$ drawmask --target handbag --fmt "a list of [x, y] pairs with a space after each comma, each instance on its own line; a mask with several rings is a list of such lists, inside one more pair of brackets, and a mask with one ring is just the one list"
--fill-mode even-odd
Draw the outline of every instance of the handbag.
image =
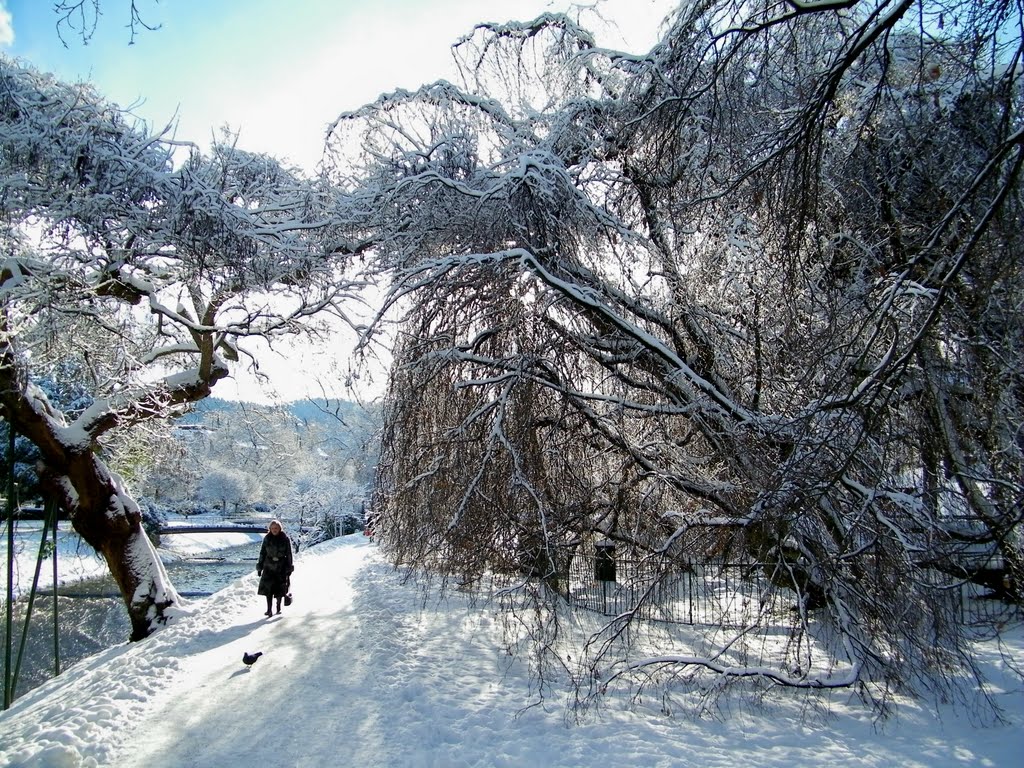
[[293, 596], [289, 593], [287, 593], [284, 597], [284, 605], [287, 606], [291, 606], [293, 601]]

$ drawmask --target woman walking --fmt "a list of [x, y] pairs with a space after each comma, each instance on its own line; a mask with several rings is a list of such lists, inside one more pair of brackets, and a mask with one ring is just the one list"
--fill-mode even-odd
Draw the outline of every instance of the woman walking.
[[276, 613], [281, 614], [281, 602], [289, 590], [290, 576], [294, 569], [291, 543], [280, 522], [275, 519], [269, 523], [268, 532], [263, 541], [257, 563], [257, 573], [260, 577], [258, 594], [266, 596], [267, 605], [266, 616], [272, 616], [272, 603], [276, 598]]

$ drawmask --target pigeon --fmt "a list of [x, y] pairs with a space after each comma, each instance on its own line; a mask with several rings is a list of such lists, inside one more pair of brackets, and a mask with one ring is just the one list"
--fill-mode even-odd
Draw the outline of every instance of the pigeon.
[[258, 658], [264, 654], [262, 652], [258, 652], [251, 654], [245, 651], [242, 658], [243, 662], [247, 667], [251, 667], [258, 659]]

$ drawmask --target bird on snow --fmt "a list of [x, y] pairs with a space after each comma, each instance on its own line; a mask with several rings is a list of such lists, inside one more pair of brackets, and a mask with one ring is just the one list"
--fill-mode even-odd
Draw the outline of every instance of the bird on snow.
[[247, 653], [249, 652], [244, 652], [242, 658], [243, 662], [247, 667], [251, 667], [258, 659], [258, 658], [264, 654], [261, 652], [257, 652], [253, 654]]

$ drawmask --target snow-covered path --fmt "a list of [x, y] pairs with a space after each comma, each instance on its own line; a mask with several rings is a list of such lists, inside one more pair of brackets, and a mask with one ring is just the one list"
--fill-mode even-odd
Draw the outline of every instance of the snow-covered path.
[[[347, 660], [359, 632], [352, 608], [352, 578], [364, 559], [352, 556], [338, 560], [339, 570], [326, 579], [319, 568], [299, 567], [293, 577], [294, 604], [270, 620], [263, 616], [264, 599], [255, 595], [255, 580], [245, 579], [221, 594], [230, 599], [217, 601], [217, 638], [202, 628], [194, 640], [209, 648], [183, 659], [175, 692], [136, 724], [126, 736], [126, 748], [115, 763], [122, 766], [185, 765], [288, 765], [290, 760], [324, 754], [337, 732], [338, 716], [359, 693]], [[264, 654], [251, 669], [242, 664], [242, 653], [259, 651]], [[318, 705], [309, 707], [309, 691], [317, 691]], [[278, 760], [266, 763], [264, 755], [279, 755]], [[211, 739], [195, 738], [196, 733], [216, 735]], [[159, 762], [168, 755], [175, 755], [173, 762]]]
[[[471, 610], [456, 598], [440, 611], [423, 610], [423, 597], [413, 588], [397, 589], [399, 578], [366, 542], [354, 537], [326, 563], [319, 563], [328, 550], [310, 552], [300, 560], [291, 584], [297, 601], [280, 616], [266, 619], [250, 578], [221, 593], [216, 620], [216, 637], [200, 630], [191, 643], [209, 647], [182, 659], [176, 686], [123, 736], [124, 746], [111, 760], [119, 767], [258, 765], [262, 767], [341, 764], [356, 766], [475, 766], [584, 765], [588, 759], [569, 743], [559, 703], [550, 711], [522, 711], [530, 701], [527, 686], [507, 686], [508, 660], [498, 641], [498, 630], [487, 614]], [[640, 758], [647, 765], [679, 765], [688, 751], [680, 744], [666, 755], [664, 734], [650, 733], [650, 744], [641, 743], [650, 725], [637, 720], [633, 737], [625, 741], [618, 727], [606, 735], [593, 731], [586, 755], [603, 743], [628, 764]], [[260, 650], [265, 654], [250, 670], [241, 664], [242, 653]], [[543, 735], [551, 728], [563, 737], [552, 741]]]
[[[0, 767], [9, 768], [289, 768], [311, 766], [481, 768], [607, 766], [765, 766], [773, 768], [826, 765], [832, 768], [878, 766], [1012, 766], [1024, 749], [1024, 692], [1008, 686], [999, 696], [1014, 722], [984, 730], [948, 709], [943, 720], [911, 704], [903, 705], [899, 719], [879, 732], [864, 709], [834, 700], [835, 716], [822, 722], [795, 703], [734, 708], [713, 721], [663, 716], [658, 700], [634, 702], [626, 695], [613, 696], [598, 716], [581, 725], [567, 726], [558, 696], [536, 708], [525, 663], [507, 656], [496, 614], [454, 593], [442, 600], [427, 598], [382, 561], [375, 547], [356, 535], [301, 552], [293, 579], [294, 605], [281, 616], [265, 619], [254, 573], [209, 598], [191, 604], [191, 613], [142, 643], [108, 649], [17, 700], [10, 711], [0, 714]], [[259, 650], [265, 654], [250, 670], [242, 664], [242, 652]]]

